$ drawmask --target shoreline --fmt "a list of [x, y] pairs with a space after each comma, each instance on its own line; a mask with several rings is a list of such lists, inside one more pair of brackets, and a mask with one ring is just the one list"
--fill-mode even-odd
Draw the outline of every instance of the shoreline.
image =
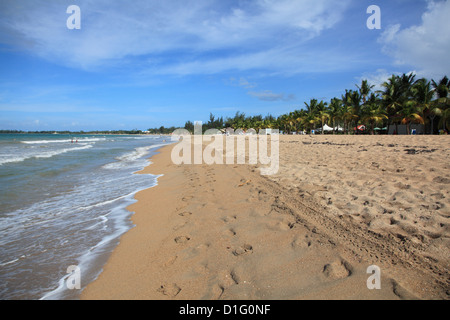
[[[449, 299], [444, 290], [449, 279], [445, 272], [449, 260], [427, 260], [420, 243], [404, 241], [410, 236], [403, 234], [397, 238], [372, 228], [384, 221], [374, 216], [368, 228], [359, 220], [360, 207], [350, 207], [359, 215], [345, 214], [331, 216], [329, 212], [342, 209], [332, 196], [339, 194], [331, 188], [325, 190], [318, 185], [324, 177], [315, 176], [312, 184], [307, 175], [316, 167], [319, 173], [330, 169], [331, 165], [318, 162], [295, 181], [295, 175], [301, 171], [297, 159], [291, 159], [291, 150], [295, 144], [299, 155], [306, 150], [319, 153], [325, 150], [312, 148], [342, 148], [359, 158], [358, 150], [378, 151], [384, 141], [413, 141], [391, 138], [386, 139], [362, 138], [317, 136], [313, 137], [282, 137], [280, 145], [281, 164], [280, 173], [272, 177], [261, 177], [255, 165], [173, 165], [169, 154], [175, 144], [162, 147], [142, 172], [159, 175], [157, 186], [138, 192], [134, 198], [138, 201], [126, 209], [135, 213], [130, 217], [135, 226], [122, 236], [99, 277], [81, 292], [81, 299], [194, 299], [445, 299]], [[382, 285], [381, 290], [369, 290], [366, 285], [368, 275], [366, 271], [371, 264], [380, 265]], [[440, 213], [446, 216], [448, 187], [443, 184]], [[444, 222], [444, 232], [438, 236], [432, 235], [430, 239], [443, 242], [445, 249], [448, 237], [447, 226]], [[444, 147], [444, 155], [448, 155], [448, 139], [439, 139]], [[434, 157], [436, 153], [418, 153], [417, 157]], [[324, 192], [332, 195], [325, 204], [321, 202]], [[396, 221], [395, 213], [389, 214], [391, 221]], [[416, 142], [415, 148], [423, 147], [424, 143]], [[408, 248], [408, 256], [400, 253]], [[358, 149], [347, 141], [360, 145]], [[349, 192], [354, 186], [349, 182]], [[402, 226], [398, 221], [393, 227]], [[372, 201], [369, 197], [363, 204]], [[341, 158], [335, 163], [342, 164]]]
[[[61, 299], [78, 300], [85, 287], [97, 279], [102, 272], [104, 266], [109, 259], [109, 257], [118, 245], [122, 236], [135, 227], [131, 219], [134, 213], [127, 208], [137, 201], [135, 197], [141, 191], [152, 188], [156, 186], [158, 177], [155, 175], [155, 181], [141, 188], [136, 189], [132, 192], [107, 201], [115, 203], [119, 200], [121, 202], [114, 206], [106, 219], [114, 221], [115, 231], [107, 235], [91, 247], [84, 253], [74, 260], [78, 262], [76, 266], [80, 268], [81, 272], [82, 287], [81, 290], [71, 290], [67, 288], [68, 274], [64, 275], [58, 282], [58, 286], [54, 289], [42, 295], [38, 300], [57, 300]], [[141, 167], [141, 169], [130, 174], [137, 174], [142, 171], [148, 166], [152, 164], [150, 160], [154, 155], [158, 154], [159, 149], [167, 145], [167, 142], [162, 145], [158, 144], [148, 147], [150, 154], [149, 158], [145, 160], [147, 164]]]

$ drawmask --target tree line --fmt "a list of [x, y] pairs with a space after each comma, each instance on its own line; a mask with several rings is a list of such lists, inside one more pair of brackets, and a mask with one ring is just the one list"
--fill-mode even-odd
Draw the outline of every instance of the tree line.
[[[351, 134], [357, 132], [356, 128], [363, 124], [366, 128], [365, 133], [374, 134], [376, 126], [384, 127], [395, 126], [394, 132], [398, 132], [398, 125], [402, 124], [406, 126], [409, 135], [411, 131], [409, 126], [414, 123], [425, 125], [426, 133], [433, 134], [439, 130], [446, 131], [450, 124], [450, 99], [448, 98], [450, 89], [450, 81], [446, 75], [438, 81], [423, 78], [417, 79], [414, 73], [398, 75], [393, 75], [381, 85], [382, 90], [373, 90], [374, 86], [369, 84], [368, 80], [364, 80], [354, 89], [346, 89], [345, 93], [328, 101], [313, 99], [304, 103], [306, 107], [275, 117], [270, 114], [264, 117], [262, 115], [248, 116], [241, 112], [237, 112], [234, 117], [217, 118], [211, 113], [209, 121], [203, 124], [203, 130], [214, 128], [218, 129], [229, 128], [246, 130], [252, 128], [256, 130], [268, 128], [278, 129], [288, 133], [303, 131], [308, 132], [317, 128], [322, 128], [322, 133], [325, 124], [333, 128], [333, 134], [337, 133], [337, 127], [345, 134]], [[188, 120], [183, 127], [193, 133], [194, 124]]]

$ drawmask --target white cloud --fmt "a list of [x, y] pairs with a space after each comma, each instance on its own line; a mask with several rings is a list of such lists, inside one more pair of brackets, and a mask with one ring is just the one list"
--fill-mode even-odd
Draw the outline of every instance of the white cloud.
[[279, 93], [275, 93], [270, 90], [263, 90], [265, 91], [257, 92], [253, 92], [255, 91], [248, 92], [249, 95], [258, 98], [259, 100], [266, 101], [290, 101], [295, 99], [295, 95], [291, 94], [287, 95], [283, 93], [277, 94]]
[[230, 77], [228, 81], [227, 80], [227, 84], [234, 86], [238, 86], [247, 89], [249, 89], [257, 87], [257, 85], [258, 84], [249, 82], [247, 78], [243, 77], [238, 78], [240, 79], [233, 78], [235, 77]]
[[439, 77], [445, 74], [450, 74], [450, 61], [449, 57], [450, 47], [450, 1], [429, 1], [427, 10], [422, 16], [421, 24], [402, 29], [400, 25], [395, 25], [386, 29], [379, 40], [383, 45], [384, 52], [395, 58], [396, 65], [409, 65], [416, 69], [420, 76], [431, 77]]
[[[33, 1], [15, 0], [3, 0], [0, 4], [0, 42], [20, 47], [46, 59], [62, 64], [75, 67], [90, 68], [118, 63], [123, 64], [137, 57], [146, 57], [146, 62], [140, 61], [142, 68], [155, 67], [159, 73], [212, 73], [233, 69], [238, 70], [270, 66], [269, 60], [274, 62], [273, 52], [281, 53], [294, 44], [299, 45], [318, 35], [341, 20], [350, 0], [336, 2], [332, 0], [276, 0], [266, 0], [230, 2], [219, 0], [185, 0], [159, 1], [137, 0], [131, 2], [123, 0], [80, 0], [76, 3], [81, 9], [81, 30], [67, 30], [66, 21], [69, 16], [66, 12], [67, 6], [73, 4], [73, 0], [37, 0]], [[288, 63], [295, 55], [290, 55], [282, 58]], [[224, 62], [223, 67], [218, 66], [219, 62]]]
[[247, 89], [253, 88], [257, 86], [255, 83], [251, 83], [246, 79], [242, 77], [241, 77], [239, 81], [239, 86], [240, 86]]

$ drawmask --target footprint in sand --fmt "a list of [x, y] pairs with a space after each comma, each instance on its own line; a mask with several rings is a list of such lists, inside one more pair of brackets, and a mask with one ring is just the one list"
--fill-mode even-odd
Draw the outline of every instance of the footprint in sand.
[[178, 295], [181, 290], [181, 288], [179, 288], [177, 284], [173, 283], [174, 284], [166, 284], [159, 286], [161, 287], [156, 290], [161, 293], [163, 293], [162, 294], [173, 298], [174, 297]]
[[177, 214], [180, 216], [184, 216], [183, 217], [192, 215], [192, 212], [186, 211], [182, 212]]
[[188, 224], [188, 222], [186, 221], [183, 222], [178, 224], [173, 227], [173, 230], [176, 231], [182, 228]]
[[220, 219], [226, 223], [232, 222], [233, 221], [237, 219], [237, 216], [235, 215], [231, 216], [229, 216], [223, 217]]
[[179, 256], [174, 256], [172, 257], [164, 263], [164, 267], [168, 267], [174, 264], [178, 257]]
[[244, 245], [238, 248], [233, 251], [233, 255], [238, 256], [251, 253], [253, 252], [253, 248], [252, 246], [248, 244], [244, 244]]
[[352, 274], [351, 267], [348, 263], [343, 260], [338, 260], [324, 266], [323, 270], [323, 274], [328, 278], [334, 280], [342, 279], [347, 277], [351, 275]]
[[298, 238], [295, 239], [291, 244], [292, 248], [295, 249], [301, 249], [310, 248], [313, 244], [313, 243], [311, 239], [310, 240], [307, 234], [304, 239]]
[[414, 295], [401, 286], [396, 280], [390, 279], [391, 284], [393, 293], [401, 299], [404, 300], [418, 300], [418, 298]]
[[186, 196], [182, 198], [182, 201], [186, 201], [185, 202], [190, 200], [194, 197], [192, 196]]
[[225, 235], [230, 236], [235, 236], [236, 234], [235, 230], [231, 228], [229, 229], [227, 229], [224, 233]]
[[190, 237], [186, 236], [179, 236], [175, 238], [174, 241], [179, 244], [183, 244], [189, 241], [190, 239]]

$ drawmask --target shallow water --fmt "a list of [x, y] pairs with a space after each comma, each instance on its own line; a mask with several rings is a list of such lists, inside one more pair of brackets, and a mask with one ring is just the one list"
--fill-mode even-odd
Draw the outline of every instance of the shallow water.
[[120, 235], [132, 228], [129, 218], [131, 214], [125, 208], [134, 201], [134, 195], [138, 191], [155, 185], [157, 176], [151, 175], [133, 174], [149, 164], [148, 158], [160, 147], [165, 144], [166, 137], [144, 136], [94, 135], [78, 135], [2, 134], [0, 140], [0, 299], [76, 299], [81, 290], [67, 290], [68, 267], [74, 265], [79, 266], [82, 288], [97, 277], [111, 250], [117, 245]]

